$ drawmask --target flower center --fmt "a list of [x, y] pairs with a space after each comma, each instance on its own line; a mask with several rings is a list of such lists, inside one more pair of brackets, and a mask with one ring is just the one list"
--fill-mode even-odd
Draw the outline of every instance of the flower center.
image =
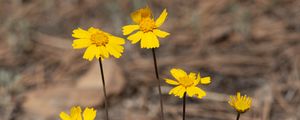
[[105, 46], [109, 41], [108, 36], [101, 32], [95, 32], [97, 33], [93, 33], [91, 36], [91, 40], [92, 44], [96, 44], [98, 46]]
[[178, 80], [181, 85], [185, 87], [189, 87], [193, 85], [194, 84], [194, 80], [188, 77], [189, 76], [184, 76], [186, 77], [183, 77]]
[[154, 20], [150, 18], [143, 18], [141, 22], [140, 23], [140, 30], [144, 32], [148, 32], [151, 31], [156, 28], [156, 26]]

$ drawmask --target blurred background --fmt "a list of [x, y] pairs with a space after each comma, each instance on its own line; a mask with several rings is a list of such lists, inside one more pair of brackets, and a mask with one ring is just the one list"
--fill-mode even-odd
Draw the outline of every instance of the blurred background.
[[[172, 67], [181, 68], [189, 72], [200, 72], [204, 76], [212, 76], [212, 84], [208, 86], [199, 86], [207, 91], [207, 96], [203, 99], [189, 98], [187, 108], [187, 120], [234, 120], [237, 113], [227, 104], [228, 96], [234, 94], [238, 91], [253, 97], [253, 104], [251, 110], [241, 116], [241, 120], [300, 120], [300, 82], [299, 78], [300, 60], [300, 0], [149, 0], [148, 2], [154, 13], [155, 19], [159, 16], [163, 9], [167, 8], [169, 15], [166, 22], [162, 25], [162, 29], [172, 34], [165, 39], [161, 39], [161, 47], [157, 51], [158, 66], [161, 78], [172, 77], [169, 72]], [[99, 67], [97, 61], [89, 62], [82, 59], [83, 50], [73, 50], [71, 46], [73, 38], [71, 36], [72, 30], [79, 27], [86, 29], [92, 26], [102, 29], [115, 35], [123, 37], [121, 27], [132, 23], [130, 16], [131, 12], [146, 5], [148, 1], [142, 0], [0, 0], [0, 120], [58, 120], [60, 111], [67, 111], [75, 105], [95, 107], [97, 111], [97, 120], [104, 119], [104, 112], [102, 88]], [[132, 45], [127, 41], [124, 54], [120, 59], [111, 58], [104, 61], [104, 67], [109, 99], [110, 114], [111, 120], [158, 120], [160, 111], [159, 104], [159, 96], [157, 91], [151, 50], [141, 49], [139, 44]], [[171, 87], [162, 80], [166, 120], [180, 120], [182, 108], [181, 99], [167, 94]]]

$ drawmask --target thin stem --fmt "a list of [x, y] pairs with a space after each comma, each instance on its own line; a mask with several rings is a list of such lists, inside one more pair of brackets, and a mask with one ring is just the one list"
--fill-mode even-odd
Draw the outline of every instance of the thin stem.
[[160, 97], [160, 101], [161, 115], [160, 114], [161, 118], [160, 120], [164, 120], [164, 115], [163, 106], [163, 102], [161, 89], [161, 85], [158, 72], [157, 63], [156, 57], [155, 50], [156, 49], [152, 48], [153, 58], [155, 70], [155, 72], [158, 84], [158, 89]]
[[240, 113], [238, 111], [236, 120], [239, 120], [240, 116]]
[[105, 81], [104, 77], [104, 73], [102, 63], [101, 57], [100, 56], [99, 61], [100, 67], [102, 80], [103, 86], [104, 97], [105, 107], [106, 116], [106, 120], [109, 120], [108, 107], [108, 103], [106, 91]]
[[182, 116], [183, 120], [185, 120], [186, 106], [186, 93], [185, 91], [183, 98], [183, 112]]

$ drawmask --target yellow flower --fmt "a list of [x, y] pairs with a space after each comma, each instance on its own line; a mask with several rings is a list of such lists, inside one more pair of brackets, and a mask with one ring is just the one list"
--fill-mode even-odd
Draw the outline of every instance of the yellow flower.
[[136, 25], [127, 25], [122, 28], [123, 30], [123, 35], [128, 35], [132, 33], [132, 32], [137, 30], [139, 31], [129, 36], [127, 39], [131, 41], [132, 44], [134, 44], [140, 41], [141, 39], [141, 48], [148, 48], [146, 49], [153, 48], [158, 48], [159, 46], [159, 41], [157, 37], [164, 38], [170, 34], [166, 32], [158, 29], [164, 22], [166, 18], [168, 13], [167, 13], [166, 9], [164, 9], [160, 16], [154, 22], [154, 19], [152, 15], [152, 12], [148, 6], [147, 7], [137, 10], [131, 14], [131, 17], [135, 24]]
[[83, 119], [82, 118], [82, 113], [81, 113], [82, 111], [80, 107], [78, 105], [77, 107], [73, 107], [72, 106], [70, 115], [66, 114], [65, 112], [61, 112], [60, 115], [61, 120], [89, 120], [94, 120], [96, 116], [96, 110], [95, 110], [92, 108], [85, 108], [84, 112], [83, 113]]
[[199, 84], [203, 84], [205, 85], [210, 83], [212, 78], [208, 77], [201, 78], [200, 74], [199, 72], [196, 78], [196, 73], [190, 72], [192, 73], [188, 74], [184, 71], [181, 69], [177, 69], [173, 68], [170, 72], [171, 72], [172, 76], [177, 80], [165, 79], [167, 83], [172, 85], [176, 85], [176, 87], [171, 90], [170, 90], [169, 94], [172, 94], [181, 98], [183, 97], [185, 92], [187, 93], [187, 95], [191, 97], [195, 95], [196, 96], [200, 99], [206, 95], [205, 91], [204, 91], [200, 88], [196, 86]]
[[95, 56], [98, 60], [101, 56], [102, 59], [107, 58], [109, 58], [109, 55], [111, 55], [115, 57], [116, 58], [118, 58], [122, 55], [124, 48], [122, 45], [125, 43], [125, 40], [122, 38], [114, 36], [99, 29], [97, 29], [92, 27], [87, 30], [87, 31], [80, 28], [73, 30], [73, 32], [72, 36], [75, 38], [76, 38], [73, 42], [72, 47], [73, 45], [73, 49], [78, 49], [87, 48], [83, 56], [83, 58], [88, 60], [91, 61]]
[[237, 112], [242, 113], [243, 113], [250, 109], [250, 107], [252, 102], [251, 98], [246, 96], [247, 95], [241, 96], [239, 91], [238, 93], [237, 91], [237, 96], [230, 96], [230, 100], [228, 102]]

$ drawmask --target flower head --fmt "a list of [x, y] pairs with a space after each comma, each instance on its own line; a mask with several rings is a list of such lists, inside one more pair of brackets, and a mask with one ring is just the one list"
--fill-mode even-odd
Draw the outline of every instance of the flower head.
[[128, 35], [132, 33], [134, 31], [138, 30], [137, 32], [129, 36], [127, 39], [131, 41], [132, 44], [134, 44], [140, 41], [141, 39], [141, 48], [148, 48], [146, 49], [153, 48], [158, 48], [159, 46], [159, 41], [157, 37], [164, 38], [170, 34], [168, 32], [162, 31], [158, 29], [164, 22], [166, 18], [168, 13], [167, 13], [166, 9], [164, 9], [160, 16], [155, 20], [154, 20], [151, 9], [147, 6], [147, 7], [137, 10], [131, 14], [131, 17], [135, 24], [133, 25], [127, 25], [122, 28], [123, 30], [123, 35]]
[[176, 87], [170, 90], [169, 94], [172, 94], [181, 98], [183, 97], [185, 92], [187, 93], [187, 95], [191, 97], [195, 95], [196, 96], [200, 99], [206, 95], [205, 91], [204, 91], [200, 88], [196, 86], [199, 84], [203, 84], [205, 85], [210, 83], [211, 82], [211, 78], [209, 77], [203, 77], [202, 79], [199, 72], [197, 76], [195, 75], [197, 74], [192, 72], [188, 74], [186, 72], [181, 69], [177, 69], [173, 68], [170, 72], [171, 72], [172, 76], [177, 80], [165, 79], [167, 83], [171, 85], [175, 85]]
[[78, 49], [87, 48], [83, 56], [83, 58], [88, 60], [91, 61], [95, 56], [98, 60], [101, 56], [102, 59], [107, 58], [109, 58], [110, 55], [115, 56], [113, 57], [118, 58], [122, 55], [124, 48], [122, 45], [125, 43], [125, 40], [122, 38], [117, 37], [103, 31], [92, 27], [87, 30], [87, 31], [80, 28], [73, 30], [73, 32], [72, 36], [77, 39], [74, 40], [72, 45], [74, 49]]
[[89, 120], [94, 120], [96, 116], [96, 110], [95, 110], [92, 108], [85, 108], [84, 112], [83, 113], [83, 119], [82, 118], [82, 111], [80, 107], [79, 106], [75, 107], [72, 107], [70, 111], [71, 111], [69, 116], [67, 113], [63, 112], [60, 113], [60, 116], [61, 120]]
[[250, 109], [251, 104], [252, 102], [251, 98], [246, 96], [247, 95], [242, 96], [240, 95], [240, 91], [239, 93], [238, 91], [236, 96], [230, 96], [230, 100], [228, 102], [237, 112], [242, 113], [243, 113]]

